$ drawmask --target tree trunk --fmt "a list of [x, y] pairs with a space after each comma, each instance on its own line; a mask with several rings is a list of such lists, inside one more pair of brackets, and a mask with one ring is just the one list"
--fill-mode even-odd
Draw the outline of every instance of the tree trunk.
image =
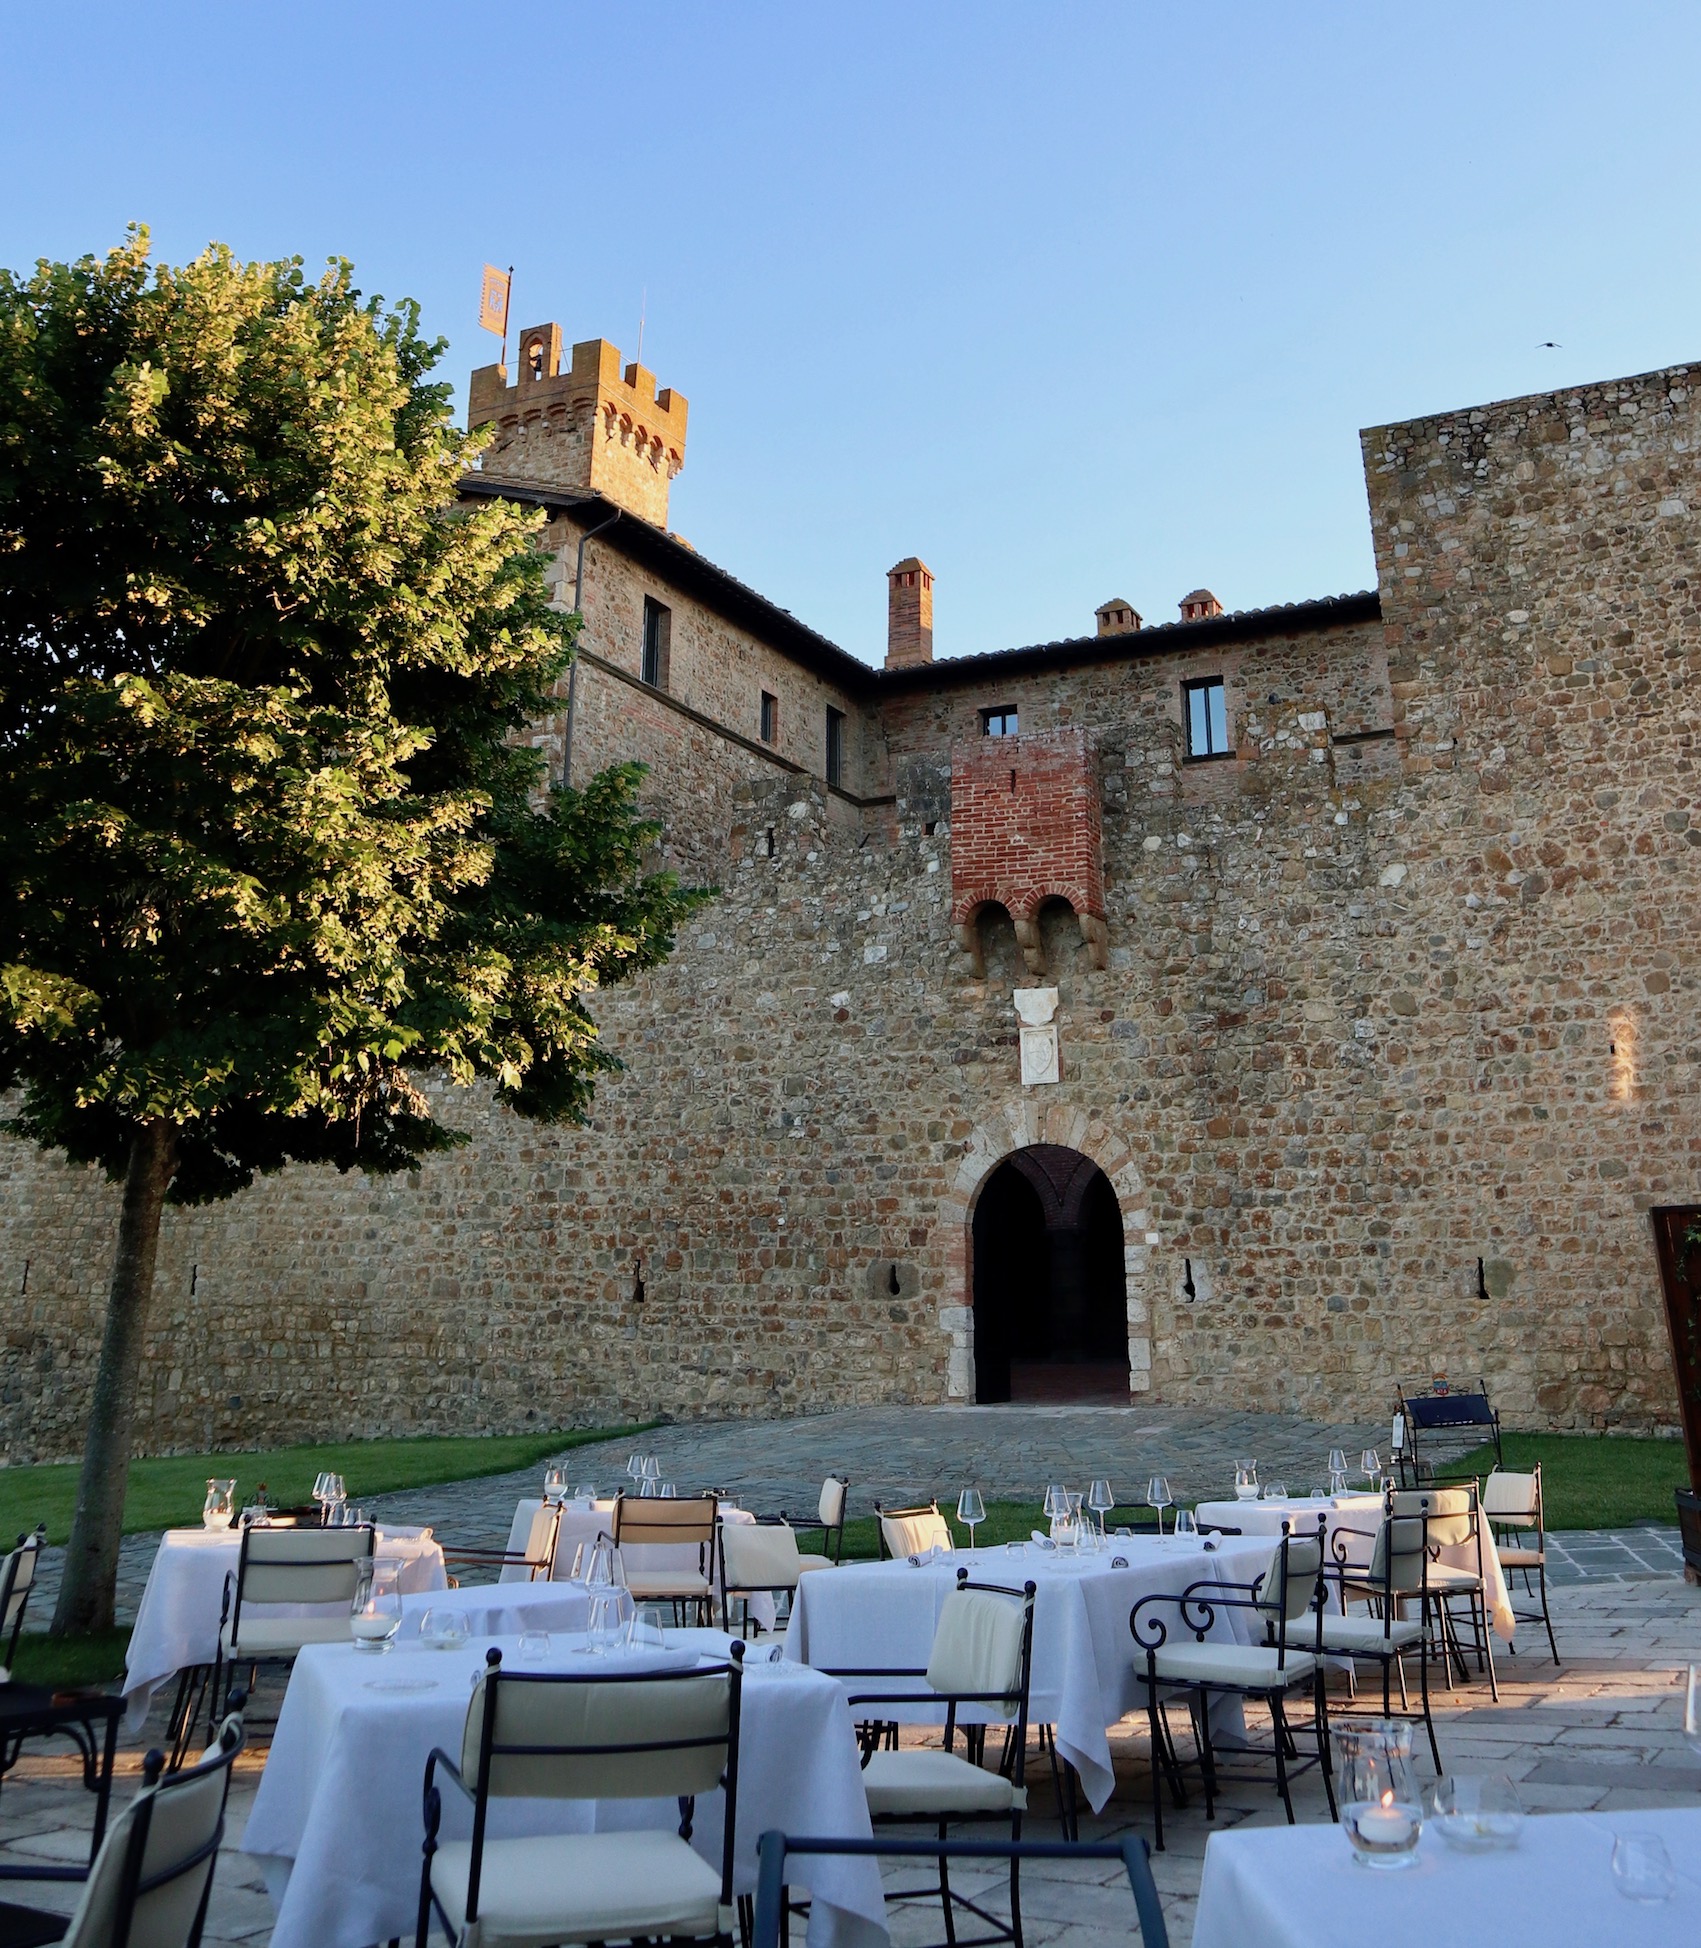
[[51, 1634], [61, 1636], [111, 1629], [114, 1622], [116, 1580], [131, 1448], [134, 1406], [147, 1312], [154, 1282], [163, 1202], [176, 1165], [176, 1131], [165, 1119], [154, 1119], [138, 1127], [131, 1141], [107, 1311], [71, 1534]]

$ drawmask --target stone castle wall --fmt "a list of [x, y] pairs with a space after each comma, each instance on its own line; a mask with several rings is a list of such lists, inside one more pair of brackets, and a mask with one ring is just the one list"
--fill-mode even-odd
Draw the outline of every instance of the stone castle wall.
[[[536, 1130], [472, 1094], [454, 1104], [476, 1143], [399, 1181], [293, 1171], [222, 1207], [170, 1216], [143, 1390], [142, 1445], [595, 1420], [629, 1413], [759, 1413], [973, 1394], [968, 1217], [998, 1158], [1029, 1142], [1067, 1143], [1100, 1161], [1119, 1193], [1127, 1238], [1131, 1383], [1143, 1398], [1379, 1416], [1397, 1378], [1484, 1374], [1514, 1424], [1650, 1428], [1674, 1418], [1648, 1206], [1701, 1201], [1689, 908], [1697, 871], [1694, 535], [1696, 416], [1685, 373], [1669, 373], [1365, 435], [1383, 620], [1319, 627], [1271, 619], [1258, 637], [1191, 650], [1170, 631], [1119, 661], [906, 676], [877, 706], [895, 804], [857, 807], [601, 675], [581, 689], [576, 763], [650, 754], [658, 803], [676, 799], [676, 853], [722, 888], [665, 967], [596, 1004], [627, 1071], [603, 1084], [587, 1131]], [[983, 707], [1013, 703], [1026, 733], [1078, 727], [1097, 755], [1108, 956], [1101, 970], [1067, 914], [1042, 916], [1045, 978], [1060, 988], [1061, 1083], [1021, 1088], [1010, 989], [1032, 979], [1011, 930], [987, 929], [981, 975], [951, 925], [951, 766]], [[70, 1452], [85, 1409], [112, 1232], [112, 1192], [10, 1146], [0, 1150], [0, 1429], [14, 1458]], [[1234, 759], [1182, 762], [1180, 681], [1224, 674]], [[720, 649], [705, 618], [701, 715], [733, 709], [760, 661]], [[636, 609], [592, 652], [636, 661]]]

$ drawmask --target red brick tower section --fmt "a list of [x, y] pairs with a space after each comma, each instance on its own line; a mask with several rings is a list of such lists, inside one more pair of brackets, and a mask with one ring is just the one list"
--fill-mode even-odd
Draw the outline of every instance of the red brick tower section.
[[1103, 883], [1101, 810], [1095, 747], [1084, 729], [992, 738], [954, 747], [950, 828], [952, 867], [952, 917], [960, 944], [982, 970], [977, 915], [989, 903], [1008, 909], [1030, 973], [1046, 972], [1037, 914], [1046, 900], [1061, 897], [1073, 908], [1094, 966], [1104, 968], [1108, 944]]

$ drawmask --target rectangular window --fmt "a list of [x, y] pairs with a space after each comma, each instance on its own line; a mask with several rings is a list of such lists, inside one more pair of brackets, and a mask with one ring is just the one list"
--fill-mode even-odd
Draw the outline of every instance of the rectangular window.
[[1013, 737], [1018, 735], [1019, 725], [1018, 710], [1013, 707], [997, 707], [982, 710], [980, 714], [983, 735], [989, 737]]
[[1182, 687], [1186, 735], [1186, 757], [1190, 761], [1233, 756], [1227, 733], [1225, 687], [1223, 678], [1215, 677], [1185, 682]]
[[647, 596], [644, 601], [642, 650], [640, 675], [645, 683], [660, 690], [668, 686], [671, 614], [670, 609]]
[[844, 735], [845, 718], [844, 713], [829, 706], [826, 711], [826, 778], [829, 785], [842, 786], [843, 778]]
[[773, 745], [777, 740], [777, 716], [778, 710], [777, 697], [764, 691], [761, 695], [760, 704], [760, 737], [763, 742]]

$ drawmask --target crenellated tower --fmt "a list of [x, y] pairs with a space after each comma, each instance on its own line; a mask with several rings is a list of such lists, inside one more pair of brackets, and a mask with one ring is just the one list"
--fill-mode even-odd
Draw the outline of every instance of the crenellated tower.
[[670, 482], [684, 464], [688, 403], [670, 387], [657, 392], [653, 374], [633, 361], [622, 370], [618, 348], [600, 338], [572, 345], [569, 369], [562, 371], [562, 331], [554, 323], [523, 330], [518, 337], [518, 377], [510, 385], [508, 367], [494, 363], [471, 374], [468, 409], [469, 431], [493, 423], [498, 430], [482, 458], [482, 472], [493, 480], [572, 491], [594, 491], [657, 527], [667, 528]]

